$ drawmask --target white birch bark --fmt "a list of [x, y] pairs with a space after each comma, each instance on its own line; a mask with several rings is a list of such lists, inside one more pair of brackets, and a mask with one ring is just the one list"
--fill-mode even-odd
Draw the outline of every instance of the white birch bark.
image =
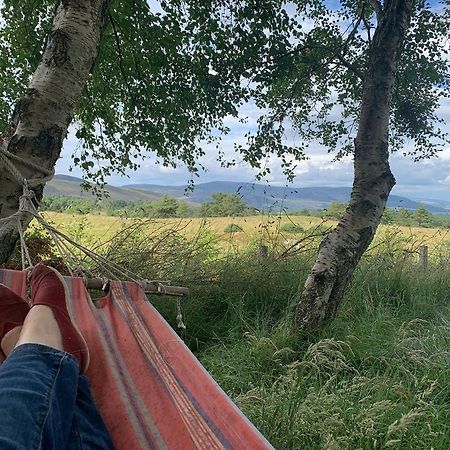
[[405, 33], [409, 24], [413, 0], [386, 0], [382, 6], [377, 1], [379, 19], [368, 61], [368, 68], [365, 76], [357, 136], [355, 140], [354, 161], [354, 183], [348, 208], [337, 226], [321, 243], [316, 261], [299, 296], [294, 318], [296, 327], [302, 330], [314, 330], [333, 318], [347, 289], [354, 270], [364, 252], [372, 241], [383, 214], [390, 191], [395, 184], [395, 180], [389, 166], [388, 133], [391, 100]]
[[[96, 58], [109, 0], [62, 0], [57, 7], [51, 31], [47, 37], [45, 49], [40, 62], [23, 97], [17, 102], [9, 128], [2, 134], [1, 139], [9, 152], [38, 164], [45, 169], [53, 168], [59, 156], [68, 127], [72, 120], [76, 105], [84, 88]], [[17, 211], [19, 198], [23, 189], [12, 176], [2, 168], [0, 175], [0, 218], [6, 218]], [[17, 239], [17, 235], [14, 223], [2, 223], [0, 227], [0, 262], [4, 262], [8, 259]], [[26, 178], [42, 177], [42, 173], [16, 163], [17, 167]], [[43, 184], [34, 189], [39, 200], [42, 196]], [[31, 218], [26, 218], [25, 226]]]

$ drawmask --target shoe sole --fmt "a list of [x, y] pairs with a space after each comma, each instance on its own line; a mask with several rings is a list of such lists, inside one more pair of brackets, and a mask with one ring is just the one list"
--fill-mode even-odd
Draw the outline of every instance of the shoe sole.
[[[28, 311], [27, 312], [24, 316], [23, 320], [19, 323], [17, 323], [17, 326], [22, 326], [25, 319], [30, 309], [28, 302], [21, 297], [9, 288], [9, 287], [2, 283], [0, 283], [0, 294], [3, 294], [3, 290], [7, 290], [7, 295], [11, 295], [12, 294], [16, 297], [17, 301], [16, 303], [8, 303], [7, 306], [17, 305], [18, 307], [22, 302], [22, 307], [26, 306]], [[2, 335], [0, 335], [0, 344], [5, 336], [10, 333], [9, 332], [13, 330], [12, 329], [11, 330], [7, 332]], [[16, 321], [12, 321], [5, 319], [3, 319], [3, 323], [7, 322], [11, 323], [16, 324]], [[1, 354], [1, 349], [0, 351], [0, 356]]]

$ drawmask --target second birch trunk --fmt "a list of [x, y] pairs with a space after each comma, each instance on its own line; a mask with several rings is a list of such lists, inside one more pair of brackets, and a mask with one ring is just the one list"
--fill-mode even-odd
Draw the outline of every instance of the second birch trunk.
[[337, 309], [348, 287], [355, 268], [363, 254], [373, 239], [385, 208], [390, 191], [395, 184], [395, 180], [389, 165], [388, 132], [391, 101], [404, 38], [411, 16], [412, 0], [386, 0], [383, 5], [371, 48], [364, 82], [358, 130], [355, 141], [354, 156], [354, 181], [350, 202], [344, 215], [336, 227], [321, 243], [316, 261], [299, 296], [294, 318], [296, 327], [302, 330], [312, 330], [318, 328], [335, 317]]

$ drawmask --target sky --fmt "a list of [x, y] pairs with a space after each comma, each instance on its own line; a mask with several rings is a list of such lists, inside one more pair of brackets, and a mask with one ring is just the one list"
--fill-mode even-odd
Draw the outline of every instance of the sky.
[[[444, 150], [437, 157], [419, 162], [414, 162], [409, 158], [396, 153], [391, 156], [392, 170], [397, 181], [392, 193], [418, 199], [437, 199], [450, 201], [450, 146]], [[339, 162], [332, 162], [333, 156], [318, 144], [313, 143], [307, 155], [309, 159], [297, 163], [296, 177], [292, 185], [296, 187], [331, 186], [351, 186], [353, 178], [352, 159], [349, 157]], [[122, 185], [140, 183], [170, 185], [186, 185], [191, 177], [185, 167], [169, 168], [156, 164], [154, 156], [140, 162], [140, 168], [134, 172], [129, 171], [126, 176], [113, 175], [107, 179], [109, 183], [118, 186]], [[199, 172], [199, 177], [195, 179], [196, 183], [215, 181], [255, 182], [257, 172], [242, 162], [231, 168], [224, 168], [216, 161], [217, 151], [213, 148], [206, 147], [206, 156], [200, 161], [206, 170]], [[241, 116], [247, 117], [247, 123], [243, 124], [236, 119], [231, 118], [226, 122], [232, 131], [222, 139], [221, 150], [231, 159], [236, 157], [233, 149], [235, 143], [245, 143], [244, 134], [256, 130], [256, 120], [261, 112], [249, 103], [240, 110]], [[56, 173], [77, 176], [82, 176], [81, 170], [75, 168], [71, 171], [71, 156], [79, 144], [71, 127], [56, 168]], [[281, 170], [280, 162], [273, 158], [268, 162], [272, 173], [263, 180], [273, 185], [286, 185], [287, 181]], [[450, 98], [441, 103], [439, 114], [445, 121], [443, 129], [450, 133]], [[155, 0], [148, 0], [153, 9], [158, 5]], [[436, 1], [432, 0], [430, 5], [434, 6]], [[331, 8], [334, 0], [329, 0]]]
[[[391, 168], [398, 183], [391, 193], [417, 199], [437, 199], [450, 201], [450, 145], [436, 157], [415, 163], [411, 158], [396, 154], [391, 155]], [[296, 177], [292, 185], [296, 187], [331, 186], [351, 186], [353, 178], [353, 164], [351, 156], [339, 162], [332, 162], [333, 156], [317, 144], [312, 144], [307, 154], [309, 159], [297, 163]], [[191, 177], [185, 167], [169, 168], [156, 164], [154, 157], [150, 156], [147, 160], [140, 161], [140, 167], [136, 172], [128, 171], [127, 176], [113, 175], [107, 179], [108, 183], [118, 186], [139, 183], [169, 185], [186, 185]], [[206, 147], [206, 156], [200, 161], [205, 168], [195, 180], [196, 184], [212, 181], [256, 182], [256, 171], [242, 162], [231, 168], [223, 168], [216, 160], [217, 153], [215, 149]], [[248, 118], [247, 123], [243, 124], [234, 119], [229, 119], [227, 123], [232, 131], [222, 139], [221, 149], [229, 158], [236, 157], [233, 147], [235, 143], [245, 142], [244, 134], [249, 131], [254, 131], [258, 112], [254, 107], [244, 107], [241, 113]], [[81, 171], [76, 168], [70, 169], [72, 165], [71, 156], [79, 144], [74, 135], [74, 130], [72, 127], [64, 144], [62, 154], [56, 166], [56, 173], [82, 177]], [[269, 162], [272, 172], [263, 180], [273, 185], [283, 186], [287, 183], [277, 159], [273, 157]], [[441, 105], [440, 115], [445, 121], [445, 128], [450, 134], [450, 99]]]

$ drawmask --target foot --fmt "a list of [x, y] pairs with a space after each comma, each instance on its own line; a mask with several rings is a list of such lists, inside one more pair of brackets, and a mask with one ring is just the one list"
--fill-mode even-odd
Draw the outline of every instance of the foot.
[[8, 334], [10, 338], [12, 334], [14, 335], [17, 333], [10, 333], [16, 328], [22, 326], [23, 323], [30, 309], [29, 305], [26, 301], [11, 290], [6, 286], [0, 283], [0, 345], [3, 349], [3, 345], [4, 337]]
[[33, 307], [40, 305], [44, 305], [50, 308], [58, 325], [61, 336], [62, 348], [65, 352], [72, 354], [79, 361], [80, 372], [85, 372], [89, 364], [89, 352], [86, 342], [70, 316], [67, 304], [68, 297], [68, 288], [61, 274], [54, 269], [41, 264], [32, 269], [30, 281], [31, 285], [31, 302]]

